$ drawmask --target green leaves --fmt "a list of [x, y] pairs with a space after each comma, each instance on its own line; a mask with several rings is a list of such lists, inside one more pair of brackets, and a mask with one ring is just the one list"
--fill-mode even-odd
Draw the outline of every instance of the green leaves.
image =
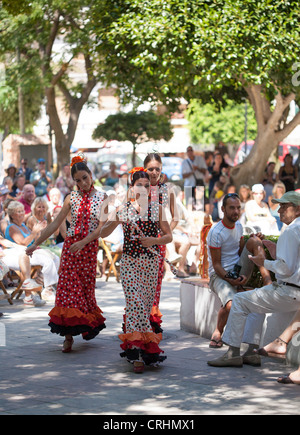
[[163, 115], [158, 115], [151, 111], [138, 113], [133, 111], [128, 113], [122, 112], [108, 116], [105, 123], [98, 125], [93, 134], [93, 139], [106, 140], [131, 141], [134, 144], [152, 141], [157, 141], [163, 139], [169, 141], [173, 135], [170, 123], [167, 117]]
[[[192, 144], [217, 144], [221, 141], [235, 145], [239, 144], [244, 140], [245, 132], [245, 103], [239, 104], [232, 101], [226, 101], [226, 106], [220, 109], [214, 104], [207, 104], [203, 105], [197, 100], [192, 100], [187, 111], [187, 118], [189, 122], [189, 127]], [[257, 126], [254, 113], [252, 107], [248, 105], [247, 110], [247, 129], [248, 139], [255, 139], [257, 132]]]
[[[132, 0], [125, 3], [120, 2], [119, 17], [114, 16], [113, 23], [104, 37], [104, 43], [111, 47], [108, 62], [116, 62], [118, 55], [121, 63], [126, 65], [134, 79], [130, 84], [127, 77], [122, 75], [122, 67], [115, 79], [115, 83], [125, 82], [128, 86], [124, 90], [125, 95], [130, 86], [130, 95], [150, 95], [153, 100], [162, 98], [165, 103], [177, 100], [179, 94], [187, 99], [198, 98], [207, 92], [219, 92], [221, 88], [232, 87], [236, 90], [244, 88], [245, 83], [260, 84], [272, 89], [274, 98], [276, 86], [291, 86], [291, 69], [298, 56], [299, 34], [299, 9], [297, 1], [266, 0], [252, 1], [236, 0], [192, 1], [178, 0], [160, 1]], [[138, 74], [143, 74], [144, 87], [139, 81]]]

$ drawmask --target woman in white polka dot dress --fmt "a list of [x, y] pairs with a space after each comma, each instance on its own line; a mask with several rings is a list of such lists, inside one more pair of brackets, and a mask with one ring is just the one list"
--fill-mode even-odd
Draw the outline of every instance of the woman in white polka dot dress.
[[172, 242], [172, 236], [170, 227], [165, 217], [163, 207], [149, 201], [150, 187], [149, 175], [141, 168], [135, 168], [132, 172], [131, 195], [133, 199], [110, 218], [103, 228], [100, 235], [105, 239], [120, 224], [122, 224], [124, 235], [124, 244], [122, 258], [120, 263], [122, 284], [126, 300], [125, 328], [124, 333], [119, 336], [122, 342], [121, 348], [125, 352], [121, 354], [134, 364], [134, 372], [139, 373], [144, 372], [144, 365], [156, 364], [163, 361], [167, 357], [161, 356], [162, 350], [158, 347], [161, 340], [161, 333], [154, 333], [150, 321], [150, 316], [156, 292], [160, 251], [157, 244], [163, 245]]

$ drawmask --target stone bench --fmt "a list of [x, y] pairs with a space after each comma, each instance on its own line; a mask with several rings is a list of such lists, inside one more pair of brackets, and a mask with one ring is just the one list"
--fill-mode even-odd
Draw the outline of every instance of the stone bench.
[[300, 366], [300, 330], [293, 338], [291, 342], [289, 343], [287, 353], [286, 360], [288, 364], [293, 365]]
[[[209, 280], [198, 278], [188, 278], [181, 281], [180, 294], [181, 303], [180, 318], [181, 329], [193, 333], [197, 334], [205, 338], [210, 339], [216, 327], [218, 313], [221, 307], [220, 299], [209, 289]], [[260, 345], [261, 347], [271, 342], [283, 332], [289, 324], [294, 316], [295, 312], [289, 313], [274, 313], [266, 314], [266, 317], [263, 328]], [[295, 339], [290, 343], [287, 356], [287, 362], [294, 365], [300, 364], [300, 332], [299, 334], [299, 346], [293, 345]]]

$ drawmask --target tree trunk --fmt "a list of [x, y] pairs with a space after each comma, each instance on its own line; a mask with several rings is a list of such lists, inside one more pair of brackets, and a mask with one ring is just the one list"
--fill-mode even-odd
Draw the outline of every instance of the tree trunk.
[[[20, 79], [17, 80], [19, 80], [18, 89], [18, 106], [19, 122], [19, 126], [20, 134], [23, 135], [24, 135], [26, 131], [25, 124], [24, 102], [24, 99], [22, 87], [20, 81]], [[20, 63], [20, 51], [21, 50], [17, 49], [17, 58], [18, 66]]]
[[133, 149], [132, 158], [132, 162], [133, 168], [136, 167], [136, 143], [133, 143]]
[[264, 132], [266, 133], [257, 136], [255, 143], [249, 155], [243, 163], [233, 168], [232, 169], [230, 174], [233, 182], [238, 189], [242, 184], [246, 184], [251, 187], [257, 183], [261, 183], [263, 179], [264, 172], [271, 154], [278, 146], [280, 142], [276, 137], [275, 132]]
[[295, 94], [292, 93], [285, 98], [278, 90], [275, 100], [275, 107], [271, 110], [271, 105], [261, 85], [249, 85], [244, 87], [248, 95], [249, 99], [254, 109], [257, 123], [258, 131], [257, 137], [254, 145], [249, 155], [243, 163], [231, 169], [231, 175], [232, 181], [238, 189], [241, 184], [247, 184], [251, 187], [254, 184], [262, 182], [265, 169], [269, 158], [272, 152], [277, 149], [279, 143], [285, 139], [300, 123], [300, 112], [297, 113], [291, 121], [287, 124], [290, 103], [295, 99]]
[[[51, 69], [51, 61], [53, 46], [59, 31], [59, 26], [61, 15], [60, 11], [56, 10], [54, 19], [46, 46], [40, 45], [40, 53], [43, 60], [43, 74], [48, 80], [51, 75], [50, 85], [45, 89], [45, 93], [47, 101], [47, 113], [49, 117], [50, 124], [55, 136], [55, 144], [57, 155], [57, 172], [61, 169], [64, 164], [70, 162], [70, 149], [74, 139], [80, 114], [83, 107], [97, 83], [97, 79], [94, 75], [92, 62], [89, 54], [84, 54], [85, 68], [87, 76], [87, 80], [82, 89], [80, 97], [74, 97], [71, 93], [62, 79], [66, 76], [72, 59], [68, 62], [63, 64], [60, 69], [55, 75]], [[55, 90], [57, 86], [60, 89], [68, 105], [69, 111], [69, 119], [66, 133], [64, 133], [63, 127], [59, 116], [59, 112], [56, 103], [56, 95]]]
[[56, 142], [57, 161], [58, 169], [57, 167], [57, 171], [59, 174], [59, 170], [65, 165], [70, 163], [70, 147], [68, 143], [58, 144]]

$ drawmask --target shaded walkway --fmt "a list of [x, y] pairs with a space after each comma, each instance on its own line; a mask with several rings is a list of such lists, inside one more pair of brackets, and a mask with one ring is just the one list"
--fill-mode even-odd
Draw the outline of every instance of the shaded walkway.
[[107, 283], [98, 281], [97, 298], [107, 320], [107, 328], [92, 342], [84, 342], [79, 337], [75, 339], [74, 352], [67, 355], [61, 353], [62, 338], [50, 333], [47, 324], [51, 304], [41, 308], [24, 308], [22, 302], [17, 302], [11, 307], [2, 301], [0, 307], [5, 316], [0, 322], [6, 328], [6, 347], [0, 347], [0, 415], [27, 414], [128, 414], [151, 415], [250, 414], [299, 414], [300, 405], [300, 388], [296, 386], [284, 386], [277, 384], [276, 377], [290, 371], [284, 363], [273, 360], [264, 360], [261, 370], [246, 366], [242, 369], [217, 369], [207, 366], [207, 361], [223, 351], [209, 349], [207, 340], [180, 330], [179, 282], [164, 282], [161, 307], [163, 315], [164, 339], [161, 345], [168, 358], [160, 369], [147, 369], [143, 375], [134, 374], [130, 365], [119, 357], [119, 341], [117, 336], [121, 329], [124, 301], [121, 285], [112, 280]]

